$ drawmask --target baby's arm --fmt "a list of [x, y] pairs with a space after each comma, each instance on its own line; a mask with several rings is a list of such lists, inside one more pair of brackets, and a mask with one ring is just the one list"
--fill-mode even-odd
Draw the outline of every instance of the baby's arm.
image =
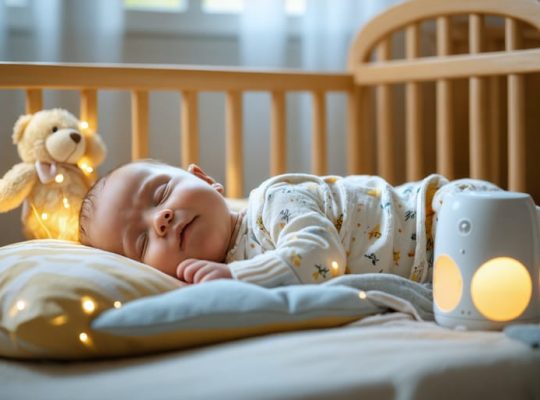
[[259, 215], [251, 217], [257, 220], [256, 229], [265, 242], [264, 246], [271, 249], [253, 258], [230, 263], [229, 267], [234, 278], [263, 286], [272, 287], [284, 285], [306, 283], [319, 283], [344, 273], [346, 268], [346, 256], [337, 229], [322, 210], [324, 206], [316, 193], [304, 186], [294, 185], [284, 185], [271, 188], [264, 193], [264, 204]]

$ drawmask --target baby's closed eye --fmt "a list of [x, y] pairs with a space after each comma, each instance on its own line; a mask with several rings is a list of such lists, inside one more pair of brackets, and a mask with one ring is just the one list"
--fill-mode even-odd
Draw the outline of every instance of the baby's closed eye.
[[169, 195], [171, 191], [171, 186], [169, 182], [159, 185], [154, 193], [153, 202], [154, 205], [156, 206], [162, 203], [166, 200]]

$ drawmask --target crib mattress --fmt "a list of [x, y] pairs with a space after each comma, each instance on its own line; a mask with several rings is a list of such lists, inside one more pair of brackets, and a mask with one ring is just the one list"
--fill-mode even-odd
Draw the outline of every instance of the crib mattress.
[[416, 322], [394, 315], [389, 319], [381, 318], [340, 328], [271, 335], [185, 351], [119, 360], [105, 360], [76, 363], [41, 363], [0, 360], [1, 399], [22, 399], [165, 399], [179, 398], [186, 399], [346, 399], [350, 398], [403, 399], [540, 399], [540, 351], [505, 337], [501, 332], [463, 332], [446, 330], [430, 322]]

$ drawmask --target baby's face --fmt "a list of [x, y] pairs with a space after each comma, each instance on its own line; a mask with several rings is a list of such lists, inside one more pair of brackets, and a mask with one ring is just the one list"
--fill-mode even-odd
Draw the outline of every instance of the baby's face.
[[139, 162], [126, 165], [113, 172], [106, 180], [101, 189], [96, 193], [94, 213], [87, 226], [88, 241], [92, 246], [120, 254], [145, 263], [174, 277], [178, 263], [188, 258], [194, 258], [220, 262], [224, 260], [232, 230], [232, 216], [222, 195], [205, 180], [203, 171], [192, 173], [168, 165]]

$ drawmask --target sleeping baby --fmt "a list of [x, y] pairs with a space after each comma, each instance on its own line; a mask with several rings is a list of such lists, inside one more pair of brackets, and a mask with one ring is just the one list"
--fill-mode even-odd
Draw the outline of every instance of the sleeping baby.
[[187, 171], [154, 160], [142, 160], [123, 165], [97, 181], [84, 199], [80, 216], [80, 240], [84, 244], [126, 256], [149, 265], [188, 284], [194, 284], [216, 279], [236, 279], [267, 287], [305, 283], [319, 283], [340, 275], [379, 272], [396, 274], [418, 282], [431, 280], [431, 272], [436, 214], [446, 195], [453, 192], [467, 190], [500, 190], [486, 181], [462, 180], [451, 182], [439, 175], [432, 175], [420, 181], [393, 187], [378, 176], [321, 177], [299, 173], [281, 175], [268, 179], [250, 193], [247, 209], [240, 211], [231, 210], [225, 200], [223, 187], [196, 165], [191, 165]]

